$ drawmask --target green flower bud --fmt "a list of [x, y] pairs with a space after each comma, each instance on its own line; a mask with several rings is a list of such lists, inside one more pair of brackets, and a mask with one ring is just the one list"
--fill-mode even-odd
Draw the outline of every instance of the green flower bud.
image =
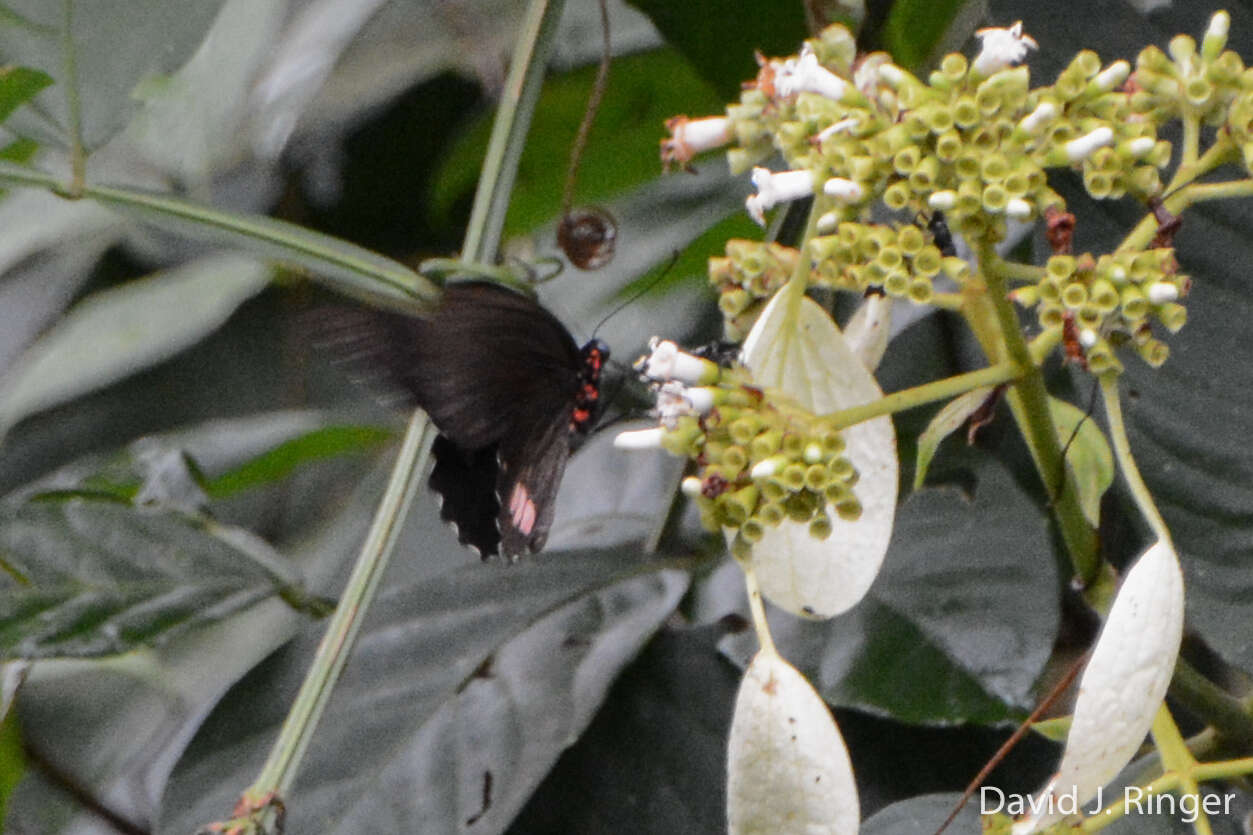
[[918, 277], [911, 281], [908, 287], [908, 298], [913, 302], [917, 304], [925, 304], [930, 302], [934, 295], [933, 287], [931, 281], [926, 278]]
[[743, 446], [749, 445], [752, 441], [764, 428], [764, 423], [758, 415], [750, 412], [742, 415], [731, 422], [728, 427], [728, 432], [732, 440], [737, 444]]
[[815, 463], [810, 465], [805, 471], [804, 482], [804, 486], [810, 490], [821, 491], [829, 484], [831, 479], [826, 466], [822, 464]]
[[956, 125], [964, 129], [969, 129], [982, 120], [980, 109], [974, 97], [967, 95], [962, 95], [952, 104], [952, 117]]
[[1137, 351], [1147, 364], [1155, 368], [1161, 367], [1169, 356], [1169, 348], [1165, 343], [1153, 338], [1151, 338], [1144, 343], [1136, 346]]
[[1002, 184], [1010, 198], [1022, 198], [1027, 194], [1031, 187], [1030, 172], [1021, 166], [1010, 171], [1005, 177]]
[[729, 527], [739, 527], [746, 521], [755, 509], [759, 493], [755, 484], [750, 484], [733, 492], [724, 493], [715, 500], [724, 524]]
[[781, 503], [791, 492], [783, 482], [779, 475], [759, 481], [762, 498], [769, 503]]
[[1048, 273], [1038, 284], [1039, 292], [1041, 300], [1046, 303], [1060, 303], [1061, 297], [1061, 290], [1064, 280]]
[[899, 228], [897, 243], [903, 253], [911, 257], [916, 256], [926, 243], [926, 237], [920, 228], [913, 225], [907, 225]]
[[784, 502], [784, 507], [789, 519], [795, 522], [806, 522], [810, 520], [819, 506], [821, 500], [818, 495], [808, 491], [803, 490], [789, 496]]
[[1067, 308], [1074, 309], [1078, 308], [1088, 301], [1088, 292], [1086, 287], [1082, 281], [1076, 280], [1066, 282], [1063, 286], [1061, 296], [1061, 301]]
[[842, 435], [838, 430], [830, 429], [822, 429], [817, 434], [825, 456], [837, 456], [844, 452], [845, 446], [845, 441]]
[[823, 492], [824, 498], [828, 504], [837, 505], [853, 496], [852, 492], [848, 485], [840, 481], [831, 481]]
[[887, 275], [883, 282], [883, 288], [887, 294], [896, 297], [904, 297], [908, 292], [910, 280], [910, 276], [902, 270], [894, 270]]
[[760, 506], [756, 517], [765, 525], [771, 527], [777, 527], [786, 517], [786, 513], [782, 502], [778, 500], [770, 500]]
[[1079, 327], [1095, 331], [1100, 325], [1104, 318], [1101, 310], [1090, 302], [1080, 306], [1075, 313], [1075, 322]]
[[1095, 279], [1089, 289], [1089, 296], [1093, 305], [1102, 313], [1111, 313], [1120, 305], [1120, 295], [1112, 283], [1104, 279]]
[[1095, 199], [1106, 199], [1113, 196], [1114, 188], [1113, 179], [1108, 174], [1096, 169], [1087, 169], [1084, 173], [1084, 185], [1087, 192]]
[[755, 544], [761, 540], [764, 535], [765, 527], [763, 523], [755, 518], [749, 518], [742, 523], [739, 530], [739, 534], [747, 542], [751, 544]]
[[824, 513], [810, 520], [808, 531], [811, 537], [818, 540], [825, 540], [831, 535], [833, 528], [832, 520]]
[[855, 496], [851, 496], [835, 505], [835, 509], [838, 516], [845, 521], [855, 521], [860, 518], [862, 511], [862, 506]]
[[773, 428], [761, 432], [754, 437], [749, 444], [750, 455], [753, 460], [760, 461], [778, 452], [781, 446], [783, 435], [782, 429]]
[[1057, 304], [1049, 302], [1042, 302], [1037, 312], [1038, 319], [1042, 327], [1047, 328], [1058, 327], [1062, 326], [1064, 319], [1064, 308]]
[[955, 256], [944, 256], [942, 264], [942, 270], [947, 276], [960, 284], [968, 281], [971, 275], [970, 265], [962, 258]]
[[879, 250], [875, 260], [885, 268], [889, 272], [900, 267], [903, 263], [904, 257], [900, 248], [895, 245], [886, 246]]
[[840, 456], [834, 458], [828, 463], [827, 468], [830, 474], [832, 480], [847, 484], [852, 477], [856, 474], [856, 470], [851, 461], [846, 457]]
[[930, 132], [937, 135], [946, 132], [954, 127], [954, 114], [947, 104], [937, 102], [926, 106], [920, 111], [929, 128]]
[[990, 117], [995, 115], [1001, 108], [1003, 104], [1003, 99], [1000, 93], [994, 89], [985, 89], [982, 84], [975, 97], [975, 102], [981, 114], [985, 117]]
[[722, 453], [720, 462], [722, 466], [737, 473], [743, 470], [748, 464], [748, 458], [746, 450], [741, 445], [727, 445]]
[[964, 55], [957, 53], [949, 53], [942, 60], [938, 71], [953, 85], [958, 84], [965, 79], [968, 69], [968, 62]]
[[752, 544], [738, 532], [733, 540], [730, 549], [732, 555], [737, 561], [746, 562], [751, 559], [752, 549]]
[[884, 192], [883, 197], [883, 202], [891, 209], [899, 211], [907, 207], [911, 196], [911, 189], [906, 181], [899, 181], [889, 186]]
[[741, 289], [733, 289], [720, 293], [718, 307], [725, 316], [735, 316], [742, 312], [753, 300], [749, 293]]
[[997, 183], [991, 183], [986, 185], [983, 191], [982, 202], [984, 207], [990, 212], [999, 213], [1004, 211], [1009, 200], [1009, 195], [1001, 184]]
[[1010, 299], [1021, 307], [1028, 308], [1035, 306], [1040, 301], [1040, 294], [1039, 287], [1035, 285], [1030, 285], [1017, 288], [1009, 293]]
[[1143, 292], [1136, 285], [1128, 284], [1122, 288], [1120, 295], [1121, 315], [1130, 322], [1137, 322], [1147, 315], [1149, 308]]
[[1123, 369], [1121, 364], [1114, 355], [1107, 341], [1102, 338], [1086, 352], [1089, 371], [1094, 374], [1101, 374], [1111, 371]]
[[685, 458], [694, 456], [699, 452], [704, 441], [704, 432], [701, 428], [698, 419], [694, 416], [688, 415], [679, 418], [674, 428], [664, 433], [661, 443], [663, 448], [672, 455]]
[[916, 192], [927, 192], [933, 190], [940, 175], [940, 162], [936, 157], [928, 155], [923, 159], [909, 176], [910, 187]]
[[898, 150], [892, 159], [893, 166], [896, 172], [903, 176], [908, 176], [918, 164], [921, 158], [921, 151], [918, 146], [912, 144]]
[[961, 137], [957, 131], [953, 130], [944, 133], [937, 137], [935, 145], [935, 154], [937, 158], [946, 163], [954, 162], [963, 149]]
[[780, 474], [780, 478], [784, 486], [789, 490], [794, 492], [803, 489], [805, 485], [805, 476], [806, 468], [802, 465], [798, 463], [791, 463], [784, 468]]
[[781, 446], [781, 452], [790, 459], [798, 459], [802, 457], [804, 449], [807, 439], [794, 433], [789, 432], [784, 434]]
[[1177, 303], [1167, 303], [1158, 306], [1155, 311], [1158, 318], [1169, 331], [1173, 333], [1177, 332], [1186, 324], [1187, 312], [1185, 307]]
[[939, 272], [942, 264], [942, 252], [932, 244], [926, 244], [913, 258], [911, 265], [915, 274], [920, 277], [931, 278]]

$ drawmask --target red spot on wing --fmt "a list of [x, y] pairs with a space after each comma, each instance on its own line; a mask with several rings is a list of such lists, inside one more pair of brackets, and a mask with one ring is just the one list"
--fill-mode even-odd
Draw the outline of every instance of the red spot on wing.
[[509, 501], [509, 509], [513, 525], [524, 535], [530, 535], [534, 527], [537, 517], [536, 507], [525, 485], [519, 483], [514, 486]]

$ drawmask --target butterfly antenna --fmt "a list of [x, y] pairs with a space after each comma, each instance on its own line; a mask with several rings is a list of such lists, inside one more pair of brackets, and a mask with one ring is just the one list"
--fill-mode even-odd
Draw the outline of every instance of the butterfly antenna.
[[656, 276], [639, 287], [598, 322], [592, 333], [593, 338], [608, 320], [651, 290], [667, 275], [677, 262], [680, 255], [679, 250], [673, 250], [670, 259], [665, 266]]

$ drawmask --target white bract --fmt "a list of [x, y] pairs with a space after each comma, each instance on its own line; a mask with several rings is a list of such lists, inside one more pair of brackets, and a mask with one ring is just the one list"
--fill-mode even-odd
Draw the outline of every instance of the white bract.
[[[879, 571], [891, 536], [897, 496], [898, 468], [894, 430], [890, 418], [880, 417], [846, 429], [847, 454], [861, 476], [854, 490], [863, 510], [857, 521], [842, 520], [829, 506], [833, 532], [823, 540], [811, 536], [806, 525], [787, 521], [768, 529], [752, 549], [750, 559], [764, 596], [795, 615], [825, 618], [835, 616], [859, 602]], [[812, 300], [783, 291], [773, 297], [744, 342], [742, 354], [756, 385], [781, 391], [818, 416], [879, 399], [883, 394], [870, 373], [826, 312]]]
[[727, 802], [729, 835], [851, 835], [859, 830], [859, 800], [847, 749], [827, 706], [801, 674], [771, 650], [762, 650], [756, 655], [746, 671], [738, 693], [728, 746], [728, 781]]
[[1118, 593], [1081, 680], [1078, 698], [1058, 773], [1035, 798], [1042, 812], [1014, 825], [1013, 835], [1029, 835], [1042, 829], [1063, 817], [1047, 799], [1073, 795], [1080, 806], [1086, 804], [1123, 769], [1143, 742], [1164, 697], [1175, 663], [1182, 634], [1184, 595], [1182, 576], [1176, 553], [1169, 543], [1161, 540], [1146, 550], [1129, 570]]

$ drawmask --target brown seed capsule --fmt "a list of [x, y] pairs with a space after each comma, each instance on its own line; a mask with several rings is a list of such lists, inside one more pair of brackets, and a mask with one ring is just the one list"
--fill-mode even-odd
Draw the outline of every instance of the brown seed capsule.
[[616, 222], [607, 211], [594, 207], [573, 209], [562, 218], [557, 231], [557, 243], [573, 265], [582, 270], [593, 270], [601, 268], [610, 262], [614, 255], [617, 232]]

